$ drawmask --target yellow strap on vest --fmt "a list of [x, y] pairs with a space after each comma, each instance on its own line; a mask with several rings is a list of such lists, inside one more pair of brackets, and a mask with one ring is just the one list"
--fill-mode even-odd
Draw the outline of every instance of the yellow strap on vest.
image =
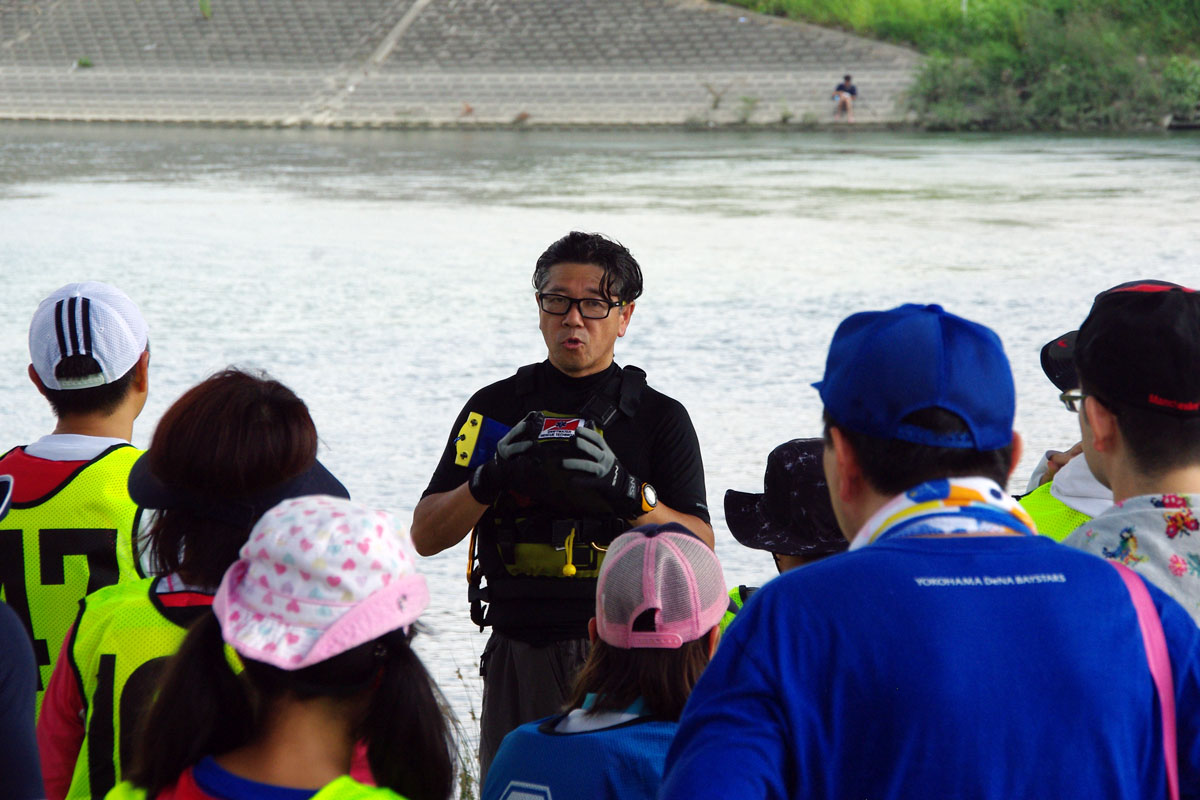
[[[75, 618], [79, 602], [87, 592], [118, 582], [142, 578], [134, 547], [139, 510], [128, 495], [127, 482], [131, 467], [143, 451], [124, 445], [111, 450], [83, 468], [41, 504], [25, 508], [13, 508], [0, 524], [0, 576], [5, 584], [0, 594], [32, 629], [35, 655], [39, 668], [39, 684], [36, 702], [39, 714], [44, 689], [49, 680], [67, 632]], [[22, 563], [23, 572], [12, 567]]]
[[1051, 494], [1051, 483], [1047, 482], [1032, 492], [1020, 498], [1019, 502], [1034, 520], [1038, 533], [1060, 542], [1081, 525], [1090, 521], [1091, 517], [1068, 506]]
[[573, 577], [577, 572], [577, 568], [573, 565], [574, 555], [574, 544], [576, 532], [573, 527], [567, 538], [564, 547], [566, 558], [565, 564], [562, 569], [562, 575], [565, 577]]
[[460, 429], [459, 434], [455, 441], [457, 458], [455, 463], [464, 467], [470, 464], [483, 424], [483, 416], [475, 412], [470, 412], [467, 419]]

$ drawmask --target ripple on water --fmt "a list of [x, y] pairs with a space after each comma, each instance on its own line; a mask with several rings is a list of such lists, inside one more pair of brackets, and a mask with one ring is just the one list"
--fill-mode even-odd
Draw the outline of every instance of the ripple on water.
[[[739, 547], [725, 529], [721, 499], [726, 488], [760, 492], [766, 454], [784, 439], [820, 435], [820, 403], [809, 383], [820, 378], [829, 338], [846, 313], [905, 302], [937, 302], [993, 326], [1005, 341], [1020, 392], [1017, 427], [1027, 433], [1023, 476], [1043, 450], [1073, 442], [1078, 433], [1037, 364], [1041, 344], [1082, 321], [1094, 293], [1126, 279], [1150, 276], [1193, 283], [1200, 246], [1187, 210], [1196, 207], [1200, 145], [1182, 138], [930, 137], [885, 134], [740, 136], [664, 133], [386, 133], [0, 125], [0, 248], [5, 254], [6, 314], [0, 316], [0, 423], [11, 445], [38, 437], [53, 426], [48, 411], [25, 379], [27, 321], [40, 298], [67, 281], [92, 278], [116, 282], [138, 300], [150, 322], [154, 352], [151, 398], [134, 432], [144, 446], [165, 407], [193, 382], [231, 362], [267, 368], [308, 402], [321, 434], [321, 458], [362, 501], [393, 509], [408, 520], [447, 439], [452, 419], [474, 390], [544, 356], [529, 285], [533, 261], [549, 242], [571, 228], [608, 232], [629, 245], [644, 267], [646, 287], [617, 358], [647, 368], [651, 384], [685, 403], [700, 437], [719, 550], [729, 584], [760, 584], [773, 573], [769, 556]], [[477, 659], [486, 638], [466, 618], [465, 543], [421, 563], [431, 585], [430, 629], [416, 646], [472, 736], [480, 697]]]

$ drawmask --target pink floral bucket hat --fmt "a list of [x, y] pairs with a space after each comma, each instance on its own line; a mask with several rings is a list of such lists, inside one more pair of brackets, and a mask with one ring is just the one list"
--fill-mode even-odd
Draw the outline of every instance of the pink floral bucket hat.
[[429, 597], [425, 579], [414, 570], [416, 557], [408, 535], [389, 513], [341, 498], [321, 495], [287, 499], [268, 511], [254, 527], [238, 561], [227, 570], [212, 604], [225, 639], [240, 655], [290, 671], [308, 667], [411, 624], [428, 605]]

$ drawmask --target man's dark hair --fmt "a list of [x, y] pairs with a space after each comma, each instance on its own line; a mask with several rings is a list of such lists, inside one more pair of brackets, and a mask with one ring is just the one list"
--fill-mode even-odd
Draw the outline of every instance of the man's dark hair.
[[[57, 417], [74, 415], [96, 413], [107, 415], [112, 414], [121, 405], [130, 390], [137, 364], [115, 381], [98, 386], [79, 389], [45, 389], [45, 395]], [[90, 355], [73, 355], [62, 359], [55, 368], [55, 376], [59, 380], [94, 376], [102, 372], [101, 365]]]
[[627, 248], [602, 234], [573, 231], [550, 245], [537, 260], [532, 281], [535, 290], [540, 291], [547, 281], [550, 268], [561, 263], [593, 264], [605, 271], [600, 284], [600, 292], [606, 296], [615, 296], [623, 303], [633, 303], [643, 292], [643, 281], [640, 266]]
[[843, 77], [844, 82], [849, 83], [852, 79], [851, 75], [847, 74]]
[[[927, 481], [946, 478], [978, 476], [991, 479], [1003, 487], [1009, 476], [1013, 449], [1011, 444], [997, 450], [984, 451], [923, 445], [896, 439], [882, 439], [853, 431], [839, 425], [827, 410], [823, 413], [825, 442], [831, 444], [830, 428], [837, 427], [853, 449], [869, 485], [881, 494], [896, 495]], [[914, 412], [904, 417], [902, 422], [939, 434], [970, 434], [969, 428], [958, 414], [936, 407]]]
[[1115, 414], [1118, 428], [1138, 472], [1149, 476], [1159, 475], [1169, 470], [1200, 464], [1200, 416], [1185, 417], [1109, 400], [1094, 392], [1086, 377], [1080, 375], [1082, 393], [1091, 396]]

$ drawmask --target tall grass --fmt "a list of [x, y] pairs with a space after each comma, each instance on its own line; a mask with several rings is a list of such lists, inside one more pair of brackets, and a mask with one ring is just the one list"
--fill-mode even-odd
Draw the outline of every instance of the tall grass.
[[969, 129], [1121, 129], [1153, 124], [1168, 112], [1182, 117], [1194, 113], [1200, 98], [1200, 0], [968, 0], [968, 14], [962, 14], [962, 0], [729, 0], [758, 11], [805, 20], [911, 46], [929, 54], [907, 103], [924, 125], [934, 128]]

